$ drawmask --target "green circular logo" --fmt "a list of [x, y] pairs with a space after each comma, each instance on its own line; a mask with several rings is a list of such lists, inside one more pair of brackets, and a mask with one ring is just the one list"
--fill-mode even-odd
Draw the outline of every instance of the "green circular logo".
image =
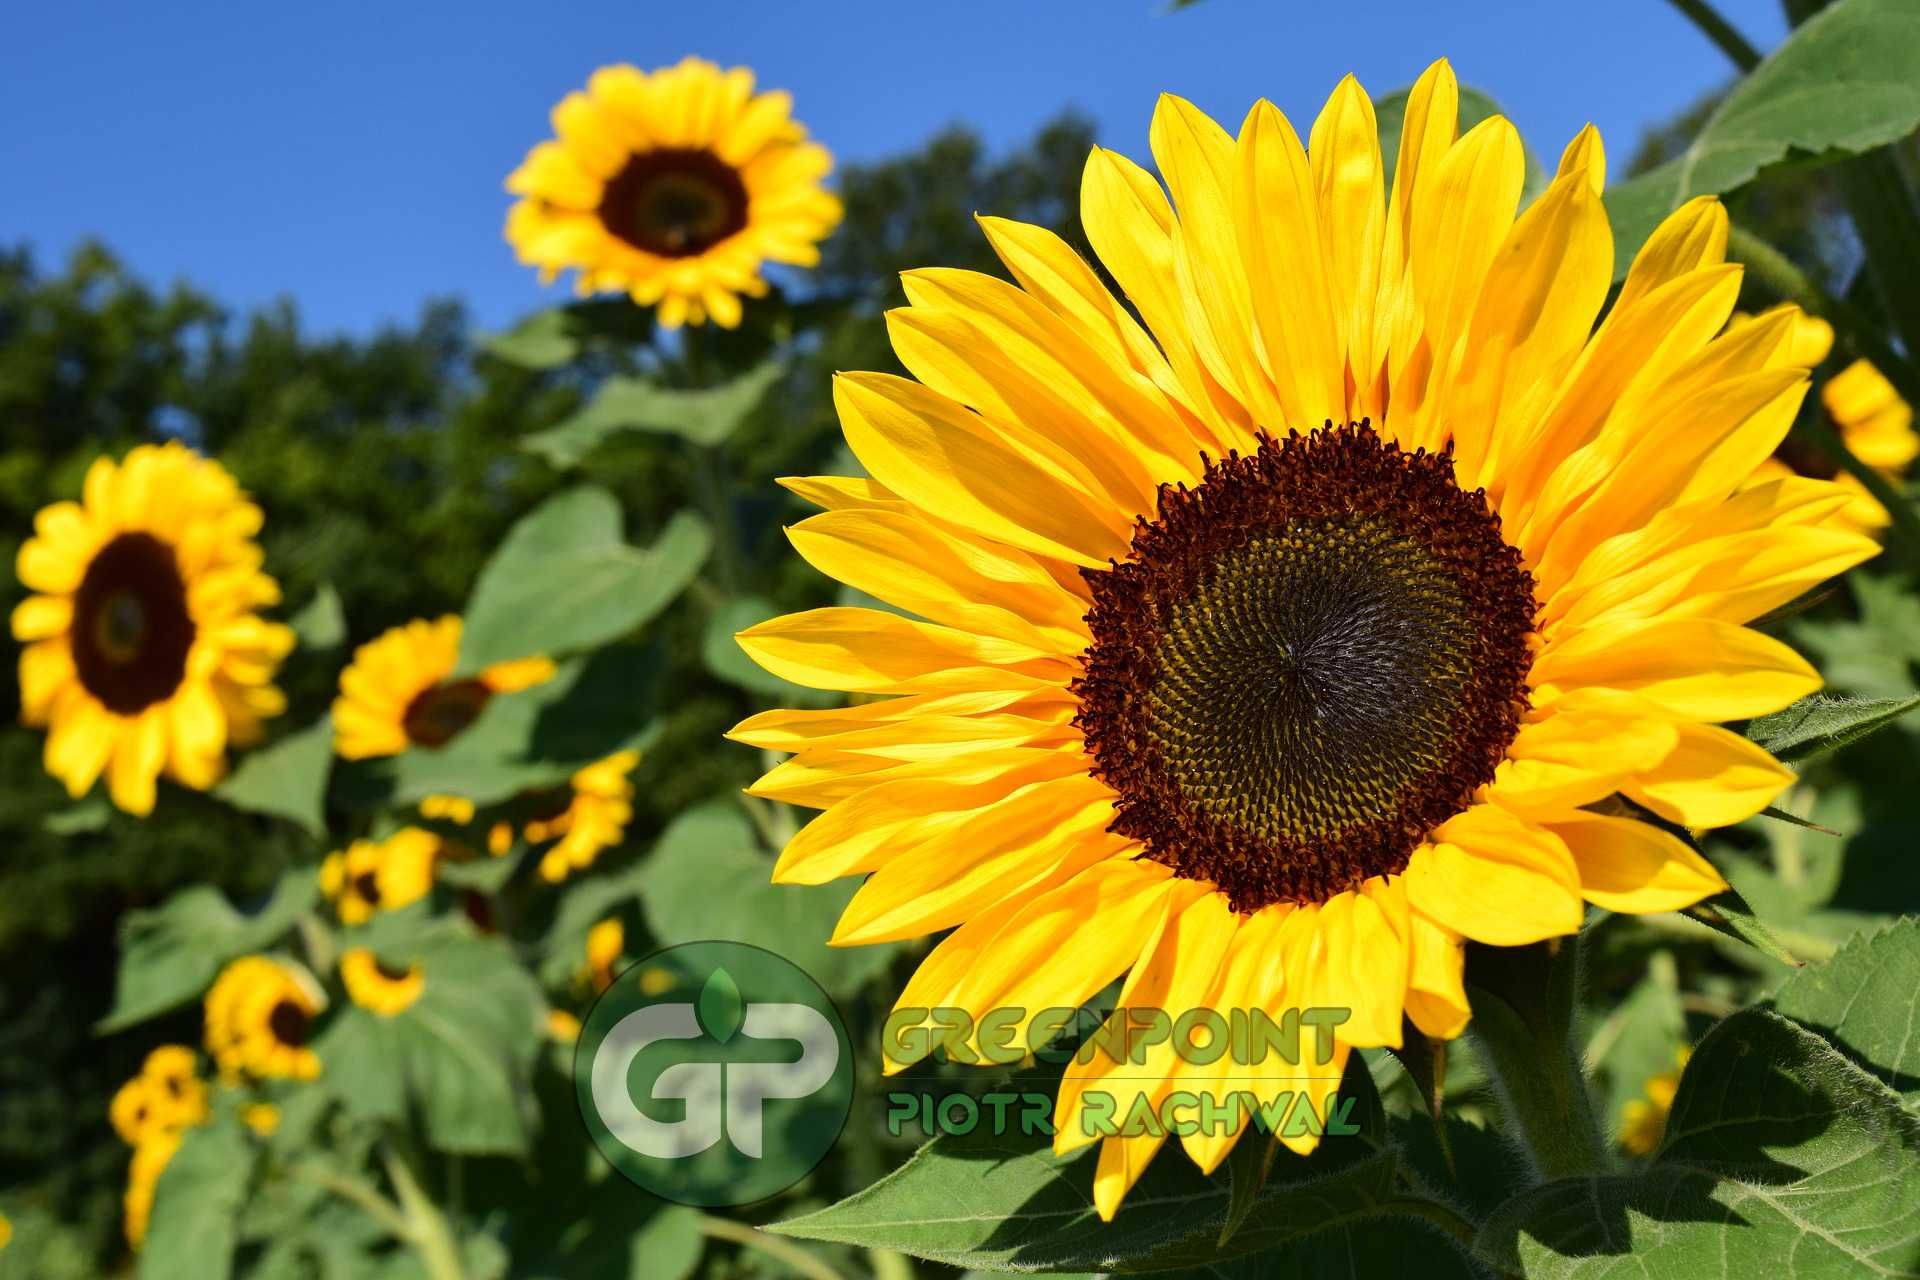
[[791, 1186], [818, 1165], [837, 1140], [851, 1109], [854, 1073], [851, 1044], [836, 1007], [810, 975], [776, 953], [738, 942], [711, 940], [671, 946], [626, 969], [598, 999], [582, 1026], [573, 1059], [576, 1091], [584, 1123], [598, 1150], [629, 1180], [666, 1200], [699, 1207], [739, 1206], [762, 1200]]

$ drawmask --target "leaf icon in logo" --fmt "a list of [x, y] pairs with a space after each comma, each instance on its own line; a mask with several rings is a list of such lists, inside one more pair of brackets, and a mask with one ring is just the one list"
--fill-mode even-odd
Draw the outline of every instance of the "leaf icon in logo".
[[716, 1042], [724, 1044], [730, 1041], [739, 1029], [743, 1020], [743, 1001], [736, 982], [727, 970], [722, 967], [714, 970], [704, 985], [697, 999], [696, 1018], [703, 1031]]

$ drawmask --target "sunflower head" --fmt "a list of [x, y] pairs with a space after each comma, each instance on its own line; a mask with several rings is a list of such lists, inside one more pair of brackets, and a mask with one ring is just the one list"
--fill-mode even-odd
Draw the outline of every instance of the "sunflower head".
[[178, 1131], [204, 1122], [208, 1115], [208, 1092], [206, 1082], [198, 1076], [197, 1058], [189, 1047], [169, 1044], [151, 1051], [138, 1074], [120, 1087], [110, 1103], [109, 1118], [117, 1134], [130, 1146], [137, 1146], [154, 1134]]
[[321, 892], [333, 902], [343, 925], [363, 924], [378, 912], [396, 910], [421, 899], [431, 890], [437, 865], [446, 852], [446, 842], [435, 832], [419, 827], [403, 827], [382, 841], [356, 840], [345, 850], [330, 854], [322, 863], [319, 874]]
[[78, 798], [104, 774], [113, 803], [136, 815], [151, 812], [160, 774], [202, 791], [220, 780], [229, 746], [258, 740], [263, 720], [284, 711], [284, 698], [271, 681], [294, 642], [292, 630], [257, 615], [281, 598], [276, 582], [261, 571], [260, 512], [223, 468], [177, 443], [134, 447], [120, 462], [98, 458], [87, 472], [80, 500], [58, 502], [40, 511], [16, 562], [21, 581], [32, 593], [12, 613], [13, 633], [25, 645], [20, 661], [22, 720], [48, 730], [44, 764]]
[[419, 999], [425, 988], [424, 976], [418, 965], [395, 967], [387, 964], [367, 948], [354, 948], [343, 953], [339, 966], [341, 978], [349, 996], [354, 1003], [382, 1017], [390, 1017], [405, 1010]]
[[[1404, 1023], [1443, 1039], [1465, 1029], [1464, 942], [1513, 947], [1575, 932], [1589, 909], [1675, 911], [1724, 888], [1721, 874], [1673, 831], [1727, 826], [1766, 808], [1792, 775], [1724, 723], [1776, 711], [1819, 686], [1803, 659], [1744, 624], [1874, 553], [1873, 541], [1832, 524], [1847, 493], [1824, 479], [1755, 476], [1784, 437], [1809, 384], [1798, 313], [1789, 307], [1729, 327], [1741, 270], [1725, 262], [1726, 215], [1710, 197], [1689, 202], [1654, 232], [1609, 305], [1614, 258], [1599, 134], [1583, 130], [1541, 196], [1523, 210], [1526, 158], [1515, 128], [1498, 116], [1460, 133], [1457, 84], [1440, 62], [1413, 89], [1390, 177], [1368, 95], [1348, 77], [1303, 139], [1271, 103], [1257, 103], [1234, 135], [1179, 98], [1162, 98], [1150, 134], [1157, 173], [1106, 150], [1088, 158], [1079, 212], [1103, 272], [1046, 229], [989, 218], [982, 225], [1012, 280], [939, 268], [909, 273], [889, 334], [910, 378], [846, 373], [835, 382], [836, 409], [864, 477], [793, 479], [788, 486], [825, 510], [788, 531], [809, 563], [890, 608], [825, 608], [752, 626], [739, 643], [774, 675], [858, 698], [843, 708], [763, 712], [734, 729], [736, 740], [794, 756], [757, 782], [756, 795], [826, 810], [783, 849], [773, 877], [802, 884], [860, 875], [832, 942], [887, 942], [949, 929], [901, 994], [900, 1009], [1077, 1008], [1118, 978], [1121, 1007], [1095, 1043], [1124, 1043], [1127, 1010], [1346, 1010], [1326, 1057], [1289, 1073], [1229, 1062], [1196, 1075], [1170, 1042], [1137, 1059], [1078, 1054], [1063, 1076], [1054, 1121], [1060, 1153], [1099, 1141], [1093, 1202], [1109, 1218], [1167, 1134], [1101, 1134], [1087, 1099], [1099, 1091], [1120, 1115], [1185, 1094], [1324, 1097], [1356, 1048], [1400, 1045]], [[1218, 1167], [1243, 1129], [1218, 1127], [1179, 1139], [1203, 1172]]]
[[279, 1108], [271, 1103], [259, 1102], [246, 1105], [241, 1109], [240, 1118], [250, 1131], [260, 1138], [271, 1138], [277, 1133], [281, 1117]]
[[785, 92], [755, 93], [752, 72], [691, 58], [651, 73], [620, 64], [594, 72], [585, 91], [569, 94], [552, 112], [556, 139], [538, 144], [505, 184], [520, 199], [509, 212], [505, 233], [523, 262], [538, 267], [545, 281], [570, 268], [577, 271], [580, 292], [624, 291], [642, 305], [657, 306], [659, 321], [668, 328], [710, 320], [728, 329], [740, 323], [742, 296], [759, 297], [768, 289], [761, 272], [767, 261], [810, 266], [818, 261], [817, 243], [840, 221], [840, 202], [819, 185], [831, 169], [831, 157], [792, 117]]
[[209, 989], [204, 1002], [205, 1044], [224, 1079], [236, 1081], [244, 1077], [309, 1080], [319, 1076], [320, 1063], [309, 1044], [315, 1020], [323, 1008], [323, 995], [311, 976], [289, 963], [259, 954], [231, 961]]
[[597, 923], [589, 930], [585, 945], [584, 963], [576, 976], [578, 981], [596, 992], [603, 991], [612, 984], [625, 948], [624, 926], [618, 917], [610, 917]]
[[1682, 1073], [1691, 1055], [1691, 1050], [1684, 1048], [1676, 1052], [1674, 1069], [1652, 1075], [1644, 1084], [1642, 1097], [1631, 1099], [1623, 1107], [1619, 1141], [1622, 1148], [1632, 1155], [1643, 1157], [1652, 1155], [1662, 1140]]
[[345, 759], [364, 759], [393, 755], [412, 747], [436, 749], [447, 745], [478, 719], [494, 695], [520, 691], [550, 679], [555, 669], [551, 661], [541, 656], [497, 664], [471, 677], [451, 678], [457, 664], [462, 630], [461, 618], [449, 614], [437, 620], [416, 620], [392, 629], [358, 648], [340, 678], [340, 691], [332, 707], [336, 751]]
[[522, 834], [529, 844], [554, 843], [542, 854], [538, 873], [548, 883], [557, 883], [592, 864], [604, 850], [619, 844], [632, 817], [633, 788], [629, 776], [640, 760], [637, 751], [622, 751], [575, 772], [566, 788], [552, 796], [544, 814], [537, 814], [522, 827]]

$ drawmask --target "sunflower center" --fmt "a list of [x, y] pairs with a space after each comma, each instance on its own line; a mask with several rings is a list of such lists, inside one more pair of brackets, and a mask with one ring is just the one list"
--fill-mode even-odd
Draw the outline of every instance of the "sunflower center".
[[749, 194], [738, 171], [712, 152], [699, 148], [662, 148], [636, 154], [604, 188], [599, 214], [609, 233], [650, 254], [671, 258], [696, 256], [748, 226]]
[[472, 678], [435, 685], [412, 698], [403, 716], [403, 728], [410, 742], [435, 749], [443, 746], [472, 724], [486, 707], [492, 692], [484, 682]]
[[1142, 840], [1147, 855], [1190, 878], [1213, 881], [1243, 913], [1277, 902], [1319, 903], [1374, 876], [1398, 873], [1430, 829], [1462, 810], [1504, 756], [1524, 708], [1535, 603], [1532, 582], [1481, 493], [1458, 489], [1449, 454], [1407, 453], [1381, 440], [1365, 422], [1277, 441], [1263, 434], [1254, 455], [1210, 462], [1198, 487], [1162, 487], [1156, 520], [1139, 522], [1128, 560], [1086, 575], [1094, 598], [1078, 716], [1099, 776], [1118, 792], [1115, 831]]
[[292, 1047], [302, 1047], [307, 1041], [310, 1029], [311, 1018], [307, 1011], [295, 1001], [281, 1000], [274, 1005], [267, 1020], [268, 1030], [279, 1043]]
[[376, 957], [374, 961], [374, 967], [379, 976], [391, 983], [399, 983], [408, 980], [412, 975], [413, 970], [409, 967], [396, 967]]
[[351, 883], [353, 895], [370, 906], [378, 907], [380, 898], [377, 872], [365, 871], [354, 877]]
[[146, 533], [121, 533], [94, 555], [75, 595], [72, 637], [74, 663], [81, 682], [109, 711], [129, 716], [172, 695], [182, 682], [196, 629], [188, 611], [186, 588], [171, 547]]

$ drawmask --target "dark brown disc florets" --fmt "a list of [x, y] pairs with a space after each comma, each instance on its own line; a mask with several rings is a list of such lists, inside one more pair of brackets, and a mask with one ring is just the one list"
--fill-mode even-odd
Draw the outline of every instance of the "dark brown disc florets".
[[1200, 484], [1161, 487], [1156, 520], [1139, 520], [1128, 560], [1084, 573], [1093, 591], [1078, 720], [1100, 777], [1118, 792], [1116, 831], [1142, 841], [1146, 855], [1191, 878], [1213, 881], [1243, 913], [1277, 902], [1319, 903], [1374, 876], [1399, 872], [1427, 832], [1462, 809], [1503, 758], [1525, 708], [1535, 606], [1532, 580], [1480, 491], [1464, 492], [1456, 485], [1450, 453], [1404, 452], [1362, 422], [1278, 440], [1262, 433], [1255, 454], [1208, 461]]

